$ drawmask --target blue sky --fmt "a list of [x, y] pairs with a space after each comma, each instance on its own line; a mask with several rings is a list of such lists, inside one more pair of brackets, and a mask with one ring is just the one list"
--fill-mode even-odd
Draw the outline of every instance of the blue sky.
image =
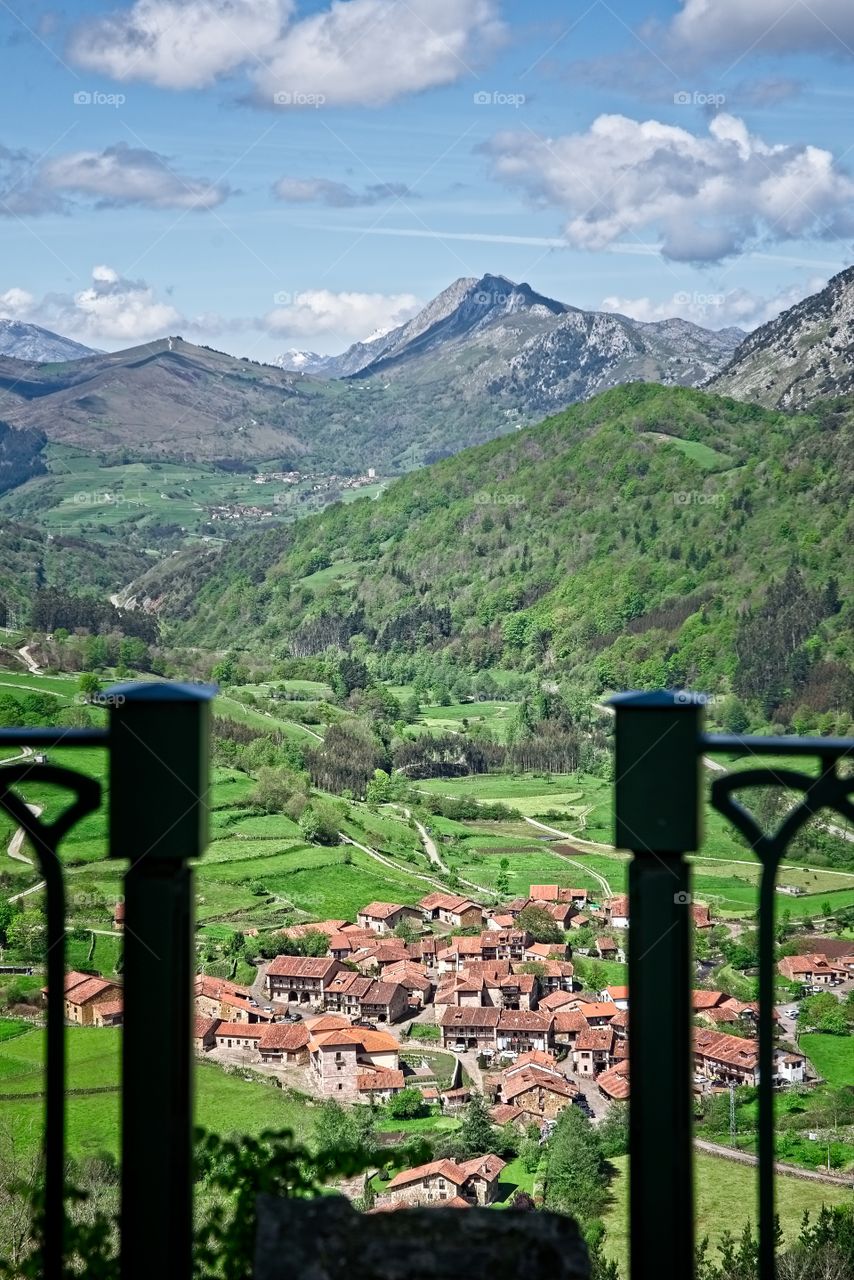
[[850, 140], [854, 6], [844, 0], [613, 0], [609, 3], [519, 3], [514, 0], [155, 0], [53, 7], [50, 0], [5, 0], [0, 7], [0, 314], [40, 323], [100, 348], [120, 348], [170, 332], [264, 360], [292, 346], [330, 352], [404, 318], [457, 277], [499, 273], [581, 307], [619, 309], [647, 320], [678, 313], [712, 327], [759, 324], [854, 261], [854, 145]]

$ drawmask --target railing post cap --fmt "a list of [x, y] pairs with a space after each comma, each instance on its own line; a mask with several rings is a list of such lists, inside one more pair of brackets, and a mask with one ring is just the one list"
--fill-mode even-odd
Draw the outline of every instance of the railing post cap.
[[662, 690], [624, 692], [613, 695], [605, 704], [616, 711], [627, 710], [665, 710], [694, 709], [708, 705], [711, 700], [710, 695], [692, 691], [660, 689]]
[[206, 702], [215, 697], [218, 692], [218, 686], [214, 684], [198, 684], [183, 682], [157, 681], [135, 681], [111, 686], [99, 695], [98, 700], [107, 704], [122, 705], [128, 702], [166, 702], [191, 701]]

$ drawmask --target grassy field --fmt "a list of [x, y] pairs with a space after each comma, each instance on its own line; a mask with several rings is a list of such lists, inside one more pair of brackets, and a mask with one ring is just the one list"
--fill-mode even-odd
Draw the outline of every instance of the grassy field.
[[807, 1033], [799, 1036], [799, 1047], [812, 1063], [821, 1076], [834, 1086], [854, 1086], [854, 1036], [839, 1036], [816, 1033]]
[[[708, 1236], [712, 1248], [726, 1230], [737, 1236], [749, 1218], [756, 1226], [756, 1169], [696, 1152], [694, 1159], [697, 1218], [696, 1236], [698, 1241]], [[851, 1192], [831, 1185], [823, 1186], [794, 1178], [778, 1177], [776, 1181], [777, 1209], [784, 1238], [790, 1242], [798, 1236], [803, 1210], [809, 1210], [813, 1218], [823, 1203], [834, 1205], [851, 1203]], [[607, 1232], [605, 1253], [619, 1263], [621, 1276], [627, 1276], [628, 1223], [627, 1206], [628, 1183], [626, 1173], [628, 1157], [619, 1157], [612, 1162], [618, 1171], [612, 1186], [612, 1203], [604, 1215]]]
[[[68, 1027], [68, 1151], [73, 1157], [91, 1156], [103, 1151], [118, 1154], [120, 1032], [112, 1029]], [[300, 1099], [293, 1099], [277, 1088], [244, 1080], [237, 1074], [227, 1074], [214, 1064], [198, 1062], [195, 1071], [197, 1123], [223, 1134], [255, 1134], [266, 1128], [292, 1128], [300, 1138], [309, 1136], [313, 1126], [312, 1112]], [[40, 1092], [43, 1083], [44, 1031], [29, 1030], [13, 1039], [0, 1041], [0, 1096]], [[43, 1118], [43, 1099], [0, 1097], [0, 1127], [26, 1148], [39, 1144]], [[80, 1096], [73, 1090], [99, 1088], [114, 1087], [112, 1091]]]

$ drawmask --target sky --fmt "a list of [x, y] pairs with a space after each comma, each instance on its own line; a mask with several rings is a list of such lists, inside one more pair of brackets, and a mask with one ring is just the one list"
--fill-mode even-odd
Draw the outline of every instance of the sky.
[[459, 276], [502, 275], [564, 302], [651, 320], [678, 315], [712, 328], [757, 326], [816, 289], [854, 260], [854, 147], [849, 126], [854, 88], [854, 4], [849, 0], [585, 0], [307, 0], [77, 0], [63, 8], [48, 0], [0, 0], [0, 316], [36, 323], [99, 349], [118, 349], [170, 334], [264, 361], [292, 348], [331, 353], [404, 320]]

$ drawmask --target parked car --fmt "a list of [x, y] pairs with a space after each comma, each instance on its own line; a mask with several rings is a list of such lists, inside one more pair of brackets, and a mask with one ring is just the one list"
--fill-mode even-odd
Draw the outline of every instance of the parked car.
[[784, 1014], [788, 1017], [794, 1019], [798, 1018], [799, 1014], [799, 1008], [793, 1007], [788, 1009], [784, 1010]]
[[298, 1022], [302, 1020], [302, 1015], [296, 1011], [290, 1011], [282, 1016], [282, 1020], [288, 1022]]
[[273, 1007], [269, 1005], [265, 1006], [263, 1006], [263, 1011], [269, 1013], [273, 1013]]
[[355, 1028], [375, 1030], [376, 1029], [376, 1023], [366, 1019], [359, 1019], [352, 1022], [352, 1026]]
[[452, 1049], [457, 1052], [462, 1052], [466, 1050], [466, 1045], [464, 1041], [460, 1041], [458, 1040], [452, 1045]]

